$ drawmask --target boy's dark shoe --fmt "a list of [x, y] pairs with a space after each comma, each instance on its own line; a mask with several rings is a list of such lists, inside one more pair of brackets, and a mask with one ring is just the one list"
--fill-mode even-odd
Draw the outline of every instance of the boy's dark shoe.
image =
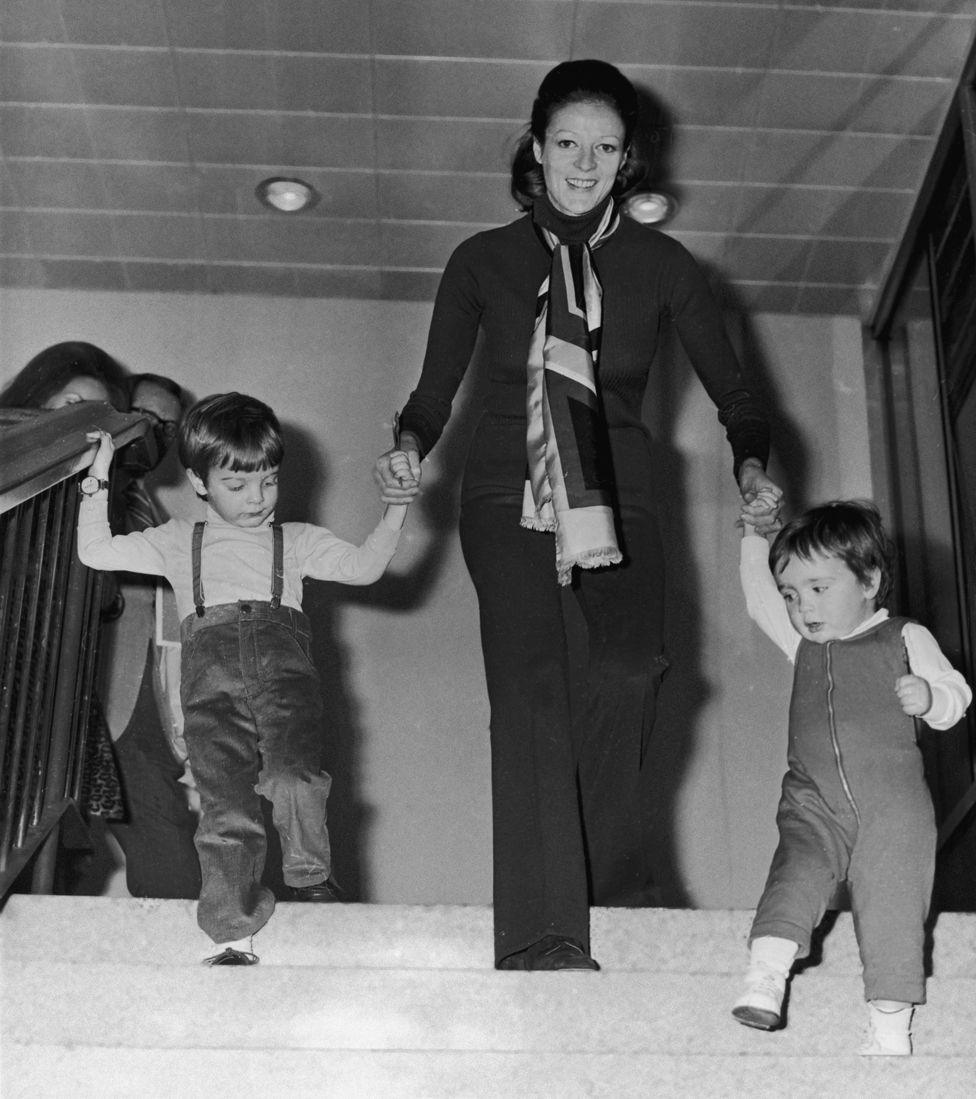
[[601, 968], [598, 963], [584, 951], [582, 947], [574, 940], [554, 935], [548, 935], [524, 950], [508, 956], [496, 963], [496, 969], [507, 970], [554, 971], [561, 970], [597, 971]]
[[204, 959], [203, 964], [209, 966], [249, 966], [257, 964], [259, 959], [256, 954], [227, 947], [221, 953]]
[[289, 887], [287, 897], [288, 901], [319, 903], [336, 903], [344, 901], [343, 894], [341, 889], [331, 877], [320, 883], [299, 887]]

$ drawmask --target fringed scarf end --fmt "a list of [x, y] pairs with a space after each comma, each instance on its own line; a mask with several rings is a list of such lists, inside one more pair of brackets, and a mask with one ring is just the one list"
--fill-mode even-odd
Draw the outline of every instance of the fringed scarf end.
[[566, 586], [571, 582], [572, 567], [579, 567], [585, 569], [594, 569], [619, 564], [623, 558], [622, 553], [615, 547], [603, 547], [605, 548], [586, 551], [575, 555], [571, 560], [557, 562], [557, 573], [559, 585]]
[[589, 551], [576, 561], [579, 567], [589, 569], [603, 567], [621, 563], [623, 556], [620, 550], [616, 546]]
[[527, 516], [523, 515], [520, 520], [520, 526], [526, 529], [541, 532], [555, 532], [557, 523], [553, 520], [544, 520], [534, 516]]

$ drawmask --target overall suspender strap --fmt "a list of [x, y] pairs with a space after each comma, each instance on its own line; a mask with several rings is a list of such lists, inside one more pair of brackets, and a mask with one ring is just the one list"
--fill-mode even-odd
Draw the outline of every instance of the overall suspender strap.
[[[192, 565], [193, 595], [197, 617], [203, 617], [205, 613], [204, 597], [201, 574], [202, 544], [206, 523], [201, 521], [194, 524], [192, 539]], [[284, 584], [284, 561], [283, 530], [279, 524], [272, 524], [273, 556], [271, 594], [271, 607], [276, 610], [280, 607]]]
[[283, 590], [284, 568], [283, 537], [282, 527], [277, 523], [272, 525], [273, 543], [273, 566], [271, 608], [276, 609], [280, 608]]
[[207, 523], [200, 521], [195, 523], [192, 538], [192, 573], [194, 602], [197, 616], [203, 618], [205, 611], [203, 590], [201, 576], [201, 553], [204, 530]]

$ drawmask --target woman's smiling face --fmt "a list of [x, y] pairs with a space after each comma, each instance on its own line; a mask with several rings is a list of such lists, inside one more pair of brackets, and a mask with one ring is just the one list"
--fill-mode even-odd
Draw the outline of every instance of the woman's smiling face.
[[533, 141], [534, 154], [542, 168], [548, 196], [554, 207], [566, 215], [584, 215], [599, 205], [610, 191], [626, 154], [624, 146], [625, 131], [623, 123], [614, 109], [601, 102], [580, 102], [566, 105], [553, 112], [543, 142]]

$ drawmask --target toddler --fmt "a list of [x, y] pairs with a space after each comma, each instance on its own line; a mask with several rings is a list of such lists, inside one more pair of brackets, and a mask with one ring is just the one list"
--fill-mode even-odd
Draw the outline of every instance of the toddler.
[[[349, 545], [321, 526], [274, 522], [283, 443], [277, 417], [266, 404], [237, 392], [205, 397], [189, 411], [179, 431], [179, 456], [194, 490], [208, 502], [205, 523], [177, 519], [127, 535], [112, 535], [108, 517], [108, 479], [114, 448], [110, 435], [100, 430], [87, 436], [99, 444], [87, 478], [82, 481], [77, 550], [83, 563], [95, 569], [162, 575], [172, 584], [181, 621], [181, 697], [187, 754], [201, 799], [201, 817], [195, 838], [202, 876], [197, 922], [218, 946], [209, 965], [249, 965], [257, 962], [250, 940], [271, 916], [276, 898], [261, 881], [267, 847], [259, 796], [267, 797], [281, 844], [283, 877], [293, 901], [335, 901], [325, 807], [332, 779], [322, 769], [322, 706], [319, 681], [311, 659], [309, 622], [301, 609], [303, 580], [307, 577], [363, 586], [379, 579], [394, 554], [406, 512], [405, 506], [391, 506], [362, 546]], [[409, 464], [404, 454], [398, 468], [409, 479]]]
[[869, 1012], [869, 1041], [859, 1052], [869, 1055], [910, 1055], [910, 1026], [914, 1005], [924, 1003], [923, 931], [933, 882], [936, 834], [933, 808], [916, 742], [916, 718], [937, 730], [949, 729], [962, 717], [972, 698], [968, 685], [952, 668], [927, 628], [881, 609], [891, 585], [891, 552], [877, 509], [869, 503], [843, 500], [814, 508], [783, 527], [770, 547], [753, 531], [769, 501], [757, 501], [744, 509], [740, 573], [749, 614], [795, 666], [789, 721], [788, 765], [777, 815], [779, 841], [750, 933], [750, 962], [743, 992], [731, 1012], [740, 1023], [767, 1030], [779, 1026], [786, 982], [794, 961], [808, 955], [811, 937], [839, 883], [848, 881]]

